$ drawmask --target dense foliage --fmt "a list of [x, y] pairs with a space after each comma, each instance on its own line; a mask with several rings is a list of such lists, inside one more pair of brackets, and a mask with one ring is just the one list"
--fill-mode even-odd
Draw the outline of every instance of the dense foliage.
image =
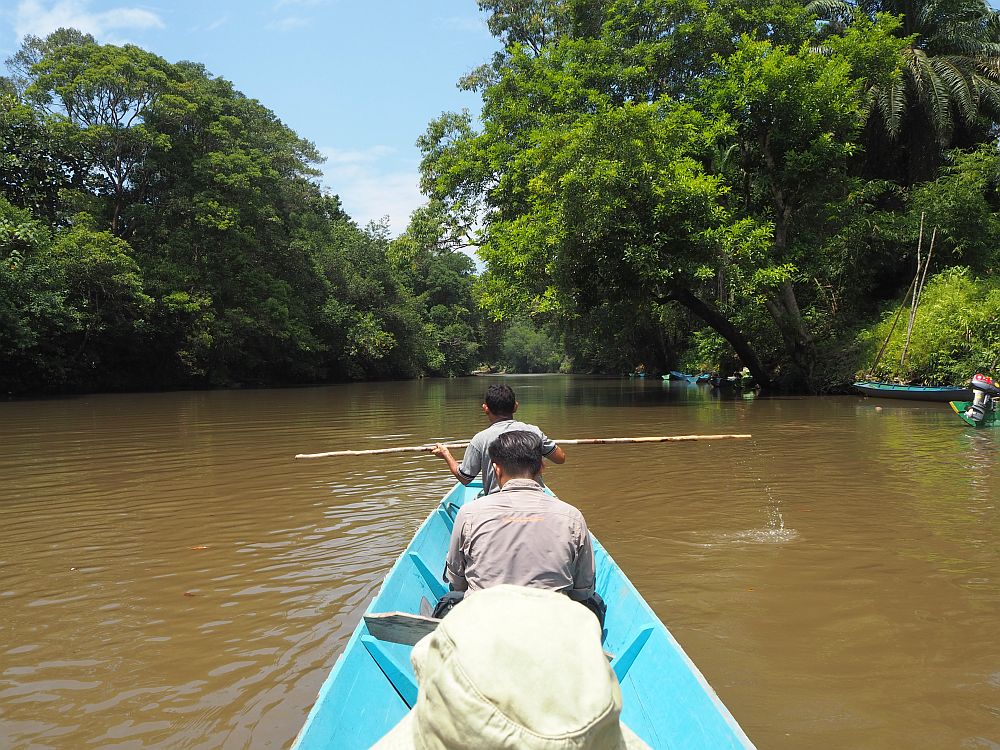
[[317, 183], [318, 151], [280, 122], [270, 110], [194, 63], [172, 64], [135, 46], [102, 45], [78, 31], [62, 29], [43, 39], [30, 36], [8, 64], [10, 75], [0, 86], [0, 393], [278, 383], [465, 373], [476, 364], [480, 323], [472, 288], [475, 266], [444, 238], [442, 211], [434, 204], [415, 215], [409, 232], [392, 242], [384, 226], [359, 227]]
[[993, 371], [1000, 362], [1000, 278], [984, 279], [975, 277], [967, 268], [955, 267], [942, 272], [930, 281], [924, 290], [909, 341], [905, 319], [893, 327], [896, 311], [887, 312], [884, 320], [872, 329], [864, 331], [858, 338], [868, 350], [882, 350], [882, 344], [886, 343], [878, 366], [872, 374], [877, 378], [891, 377], [899, 373], [907, 380], [935, 385], [967, 382], [971, 373]]
[[[842, 384], [870, 363], [857, 332], [887, 307], [894, 309], [912, 277], [921, 215], [940, 235], [931, 274], [963, 262], [985, 278], [997, 274], [995, 145], [966, 158], [962, 151], [997, 142], [1000, 97], [1000, 16], [981, 0], [933, 0], [902, 3], [648, 0], [479, 0], [504, 50], [462, 82], [483, 94], [482, 123], [452, 112], [431, 123], [422, 140], [424, 188], [444, 204], [457, 227], [481, 226], [475, 241], [488, 267], [481, 283], [484, 304], [494, 317], [557, 320], [578, 369], [661, 368], [715, 356], [714, 367], [749, 366], [758, 382], [819, 391]], [[989, 295], [966, 299], [989, 317]], [[884, 373], [888, 377], [931, 377], [905, 368]]]
[[[395, 240], [383, 225], [358, 226], [317, 183], [319, 153], [261, 105], [193, 62], [172, 63], [133, 46], [102, 45], [86, 34], [67, 29], [24, 41], [0, 86], [0, 391], [14, 392], [310, 382], [340, 379], [465, 374], [483, 362], [510, 370], [611, 372], [749, 368], [760, 384], [817, 392], [838, 388], [869, 372], [933, 236], [934, 250], [906, 358], [895, 331], [875, 375], [904, 381], [957, 382], [996, 363], [1000, 247], [1000, 15], [982, 0], [478, 0], [503, 49], [460, 83], [482, 95], [482, 114], [444, 113], [421, 135], [423, 189], [430, 199]], [[461, 249], [474, 245], [487, 267], [481, 276]]]

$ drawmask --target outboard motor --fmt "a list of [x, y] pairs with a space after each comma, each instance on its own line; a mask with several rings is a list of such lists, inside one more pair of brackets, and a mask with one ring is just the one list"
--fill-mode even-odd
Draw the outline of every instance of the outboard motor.
[[977, 423], [983, 422], [987, 415], [995, 409], [996, 404], [1000, 401], [994, 401], [1000, 397], [1000, 388], [994, 385], [991, 377], [981, 374], [977, 374], [970, 380], [974, 395], [974, 400], [965, 412], [967, 418]]

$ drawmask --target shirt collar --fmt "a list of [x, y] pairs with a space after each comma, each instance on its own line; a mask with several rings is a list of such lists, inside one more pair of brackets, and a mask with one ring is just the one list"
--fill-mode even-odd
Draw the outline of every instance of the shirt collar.
[[542, 490], [542, 486], [533, 479], [523, 478], [514, 478], [506, 481], [504, 485], [500, 488], [500, 492], [518, 489], [529, 489]]

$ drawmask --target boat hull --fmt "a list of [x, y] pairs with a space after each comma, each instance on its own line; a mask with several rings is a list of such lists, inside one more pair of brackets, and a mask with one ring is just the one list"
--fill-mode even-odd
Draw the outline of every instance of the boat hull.
[[873, 397], [925, 401], [943, 402], [971, 400], [972, 393], [970, 388], [943, 386], [909, 386], [867, 381], [854, 382], [854, 387], [864, 395]]
[[669, 374], [671, 379], [685, 381], [691, 383], [704, 383], [709, 382], [711, 375], [707, 373], [704, 373], [697, 375], [688, 374], [677, 371], [670, 371]]
[[[615, 655], [612, 666], [618, 676], [623, 696], [622, 720], [653, 748], [685, 748], [689, 750], [754, 747], [687, 655], [596, 538], [594, 544], [598, 591], [608, 604], [604, 643], [605, 650]], [[416, 700], [417, 688], [409, 658], [411, 646], [381, 642], [371, 637], [362, 619], [336, 662], [294, 744], [292, 750], [318, 750], [323, 747], [350, 750], [368, 748], [400, 720]], [[474, 482], [467, 487], [457, 484], [431, 513], [387, 575], [366, 613], [401, 611], [419, 613], [422, 598], [432, 603], [446, 590], [441, 577], [454, 516], [460, 506], [474, 499], [482, 486]]]
[[965, 413], [968, 408], [972, 405], [972, 401], [950, 401], [949, 404], [962, 421], [971, 426], [978, 428], [1000, 427], [1000, 422], [995, 411], [990, 411], [982, 422], [977, 422], [967, 417]]

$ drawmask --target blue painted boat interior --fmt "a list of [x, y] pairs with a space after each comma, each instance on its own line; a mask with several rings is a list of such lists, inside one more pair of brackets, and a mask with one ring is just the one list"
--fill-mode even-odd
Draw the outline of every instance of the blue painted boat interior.
[[[612, 665], [623, 690], [623, 720], [654, 749], [716, 750], [754, 747], [714, 691], [597, 539], [594, 543], [597, 571], [597, 589], [608, 605], [603, 649], [614, 655]], [[359, 750], [370, 747], [402, 718], [417, 699], [417, 687], [410, 661], [411, 646], [381, 642], [370, 636], [362, 619], [319, 692], [316, 702], [294, 744], [292, 750]], [[446, 589], [441, 577], [455, 512], [481, 490], [480, 482], [464, 487], [458, 483], [429, 515], [387, 576], [366, 612], [419, 612], [422, 597], [433, 604]]]

